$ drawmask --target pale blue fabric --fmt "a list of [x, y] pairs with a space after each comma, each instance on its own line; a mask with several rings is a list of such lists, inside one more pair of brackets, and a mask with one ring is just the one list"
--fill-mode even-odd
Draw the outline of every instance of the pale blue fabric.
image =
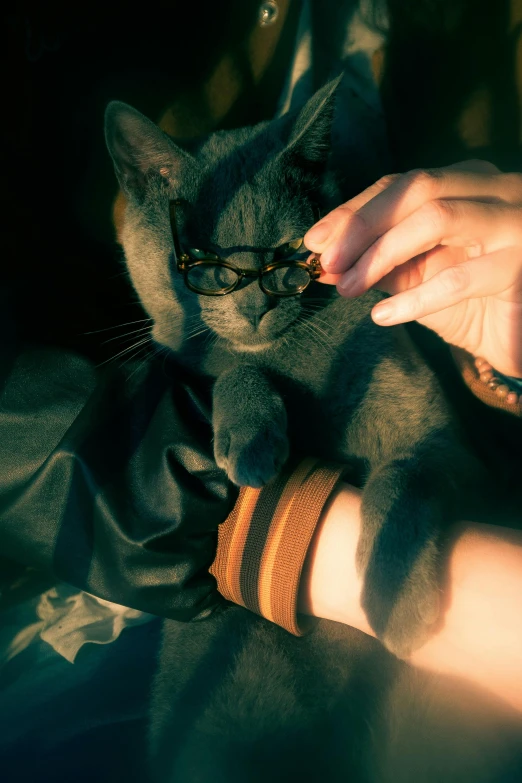
[[33, 643], [5, 665], [0, 674], [0, 780], [7, 783], [146, 783], [146, 748], [149, 695], [160, 639], [161, 621], [157, 619], [147, 624], [126, 629], [116, 641], [106, 645], [84, 644], [73, 664], [55, 652], [51, 646], [40, 640]]

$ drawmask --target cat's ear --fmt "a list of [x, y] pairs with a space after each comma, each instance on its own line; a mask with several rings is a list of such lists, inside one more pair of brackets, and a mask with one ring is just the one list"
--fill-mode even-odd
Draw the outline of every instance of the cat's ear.
[[180, 180], [184, 168], [188, 167], [193, 168], [196, 164], [194, 159], [189, 154], [177, 147], [161, 129], [150, 120], [129, 105], [118, 101], [113, 101], [108, 105], [105, 115], [105, 135], [106, 143], [114, 164], [116, 175], [123, 190], [128, 197], [140, 199], [145, 193], [150, 177], [161, 177], [173, 184]]
[[330, 135], [334, 112], [336, 90], [342, 78], [342, 74], [325, 85], [312, 96], [301, 110], [292, 128], [289, 141], [284, 154], [298, 165], [313, 168], [320, 166], [326, 161], [331, 146]]

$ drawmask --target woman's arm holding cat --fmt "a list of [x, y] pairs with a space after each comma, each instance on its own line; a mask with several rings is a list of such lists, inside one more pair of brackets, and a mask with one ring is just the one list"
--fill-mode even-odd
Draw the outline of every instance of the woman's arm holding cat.
[[[441, 627], [426, 644], [415, 652], [410, 660], [412, 664], [446, 674], [461, 676], [492, 692], [522, 712], [522, 533], [470, 522], [455, 526], [452, 544], [447, 549], [447, 582], [444, 589], [445, 610]], [[360, 491], [343, 483], [331, 498], [320, 519], [302, 573], [297, 609], [306, 614], [342, 622], [374, 636], [360, 603], [362, 581], [356, 570], [356, 552], [360, 529]]]

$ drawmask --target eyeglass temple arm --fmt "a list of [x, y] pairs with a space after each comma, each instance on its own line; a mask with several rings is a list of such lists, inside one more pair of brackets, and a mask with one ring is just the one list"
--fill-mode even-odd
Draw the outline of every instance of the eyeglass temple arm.
[[323, 272], [323, 270], [321, 266], [320, 261], [315, 255], [308, 264], [310, 268], [309, 273], [312, 280], [315, 280], [319, 278]]
[[[183, 253], [181, 249], [177, 227], [176, 210], [176, 206], [180, 205], [182, 202], [178, 200], [173, 200], [169, 202], [169, 209], [171, 230], [178, 269], [185, 270], [185, 263], [190, 259], [187, 255]], [[317, 279], [323, 271], [318, 258], [314, 257], [308, 265], [310, 268], [309, 273], [312, 280]], [[253, 271], [241, 270], [241, 277], [261, 277], [261, 271]]]
[[177, 230], [176, 207], [181, 203], [179, 200], [169, 201], [169, 210], [171, 230], [178, 269], [179, 268], [183, 268], [185, 261], [186, 263], [187, 257], [182, 252], [179, 240], [178, 230]]

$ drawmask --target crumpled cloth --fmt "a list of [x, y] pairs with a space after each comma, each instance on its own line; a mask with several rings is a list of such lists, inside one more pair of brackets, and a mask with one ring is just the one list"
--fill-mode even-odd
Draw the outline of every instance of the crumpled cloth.
[[66, 584], [61, 583], [40, 595], [35, 608], [37, 620], [24, 625], [14, 636], [4, 649], [0, 664], [4, 664], [23, 651], [38, 637], [49, 644], [59, 654], [72, 664], [81, 648], [85, 643], [109, 644], [119, 637], [124, 628], [145, 623], [154, 620], [156, 616], [101, 599]]

